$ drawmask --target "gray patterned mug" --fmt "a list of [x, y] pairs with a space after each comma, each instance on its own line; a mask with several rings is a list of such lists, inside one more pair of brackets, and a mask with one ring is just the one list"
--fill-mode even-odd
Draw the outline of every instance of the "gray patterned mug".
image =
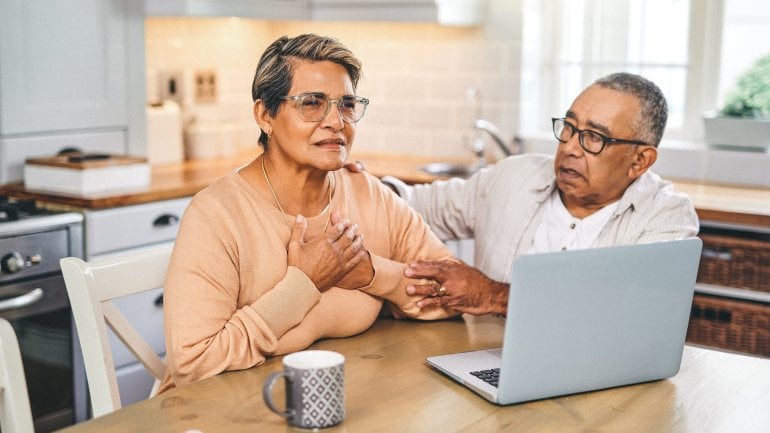
[[[319, 428], [328, 427], [341, 423], [345, 416], [344, 387], [344, 356], [338, 352], [319, 350], [307, 350], [286, 355], [283, 359], [283, 371], [271, 373], [267, 378], [263, 387], [263, 399], [272, 411], [286, 418], [289, 424], [303, 428]], [[279, 410], [273, 400], [273, 389], [277, 379], [282, 376], [285, 380], [286, 400], [286, 410]]]

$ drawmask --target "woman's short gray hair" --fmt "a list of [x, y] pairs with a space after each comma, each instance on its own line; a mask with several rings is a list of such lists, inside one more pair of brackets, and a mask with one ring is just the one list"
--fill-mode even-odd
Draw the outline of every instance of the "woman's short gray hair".
[[636, 132], [641, 135], [636, 139], [644, 141], [657, 147], [662, 138], [667, 121], [668, 111], [666, 99], [659, 87], [651, 81], [639, 75], [625, 72], [609, 74], [595, 81], [595, 85], [635, 96], [640, 103], [640, 114], [633, 127]]
[[[252, 85], [252, 97], [254, 102], [260, 99], [271, 116], [276, 116], [281, 105], [292, 86], [294, 65], [296, 60], [322, 61], [331, 61], [340, 65], [346, 69], [355, 90], [361, 75], [361, 62], [348, 48], [334, 38], [326, 37], [313, 34], [303, 34], [292, 38], [285, 36], [280, 37], [269, 46], [262, 55], [257, 66]], [[262, 130], [258, 142], [266, 148], [268, 142], [268, 136]]]

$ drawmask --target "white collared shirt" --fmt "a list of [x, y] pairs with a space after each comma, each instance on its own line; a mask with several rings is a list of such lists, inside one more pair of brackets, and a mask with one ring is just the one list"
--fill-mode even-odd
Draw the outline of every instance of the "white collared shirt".
[[556, 188], [550, 195], [544, 204], [543, 216], [527, 254], [580, 249], [585, 249], [593, 247], [600, 232], [615, 211], [618, 205], [618, 200], [583, 219], [577, 218], [571, 215], [563, 203]]
[[[430, 184], [412, 186], [396, 181], [392, 182], [399, 192], [423, 217], [440, 239], [475, 239], [474, 266], [496, 281], [509, 282], [513, 260], [528, 252], [542, 220], [544, 207], [556, 187], [553, 156], [528, 153], [506, 158], [478, 172], [467, 180], [455, 178]], [[617, 204], [616, 208], [594, 242], [594, 247], [661, 241], [695, 236], [698, 231], [698, 219], [690, 199], [685, 195], [674, 191], [672, 184], [648, 170], [629, 186]]]

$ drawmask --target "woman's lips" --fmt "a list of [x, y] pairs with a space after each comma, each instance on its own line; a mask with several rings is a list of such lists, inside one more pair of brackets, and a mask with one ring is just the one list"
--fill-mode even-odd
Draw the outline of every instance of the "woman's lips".
[[342, 140], [338, 140], [334, 139], [336, 140], [323, 140], [319, 142], [316, 143], [316, 146], [328, 149], [338, 149], [342, 147], [344, 147], [344, 141]]

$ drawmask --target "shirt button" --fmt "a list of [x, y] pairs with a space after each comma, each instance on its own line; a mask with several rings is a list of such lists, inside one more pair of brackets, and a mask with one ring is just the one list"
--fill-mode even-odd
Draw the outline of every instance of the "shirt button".
[[575, 225], [577, 224], [573, 223], [570, 225], [570, 229], [573, 229], [577, 226]]

